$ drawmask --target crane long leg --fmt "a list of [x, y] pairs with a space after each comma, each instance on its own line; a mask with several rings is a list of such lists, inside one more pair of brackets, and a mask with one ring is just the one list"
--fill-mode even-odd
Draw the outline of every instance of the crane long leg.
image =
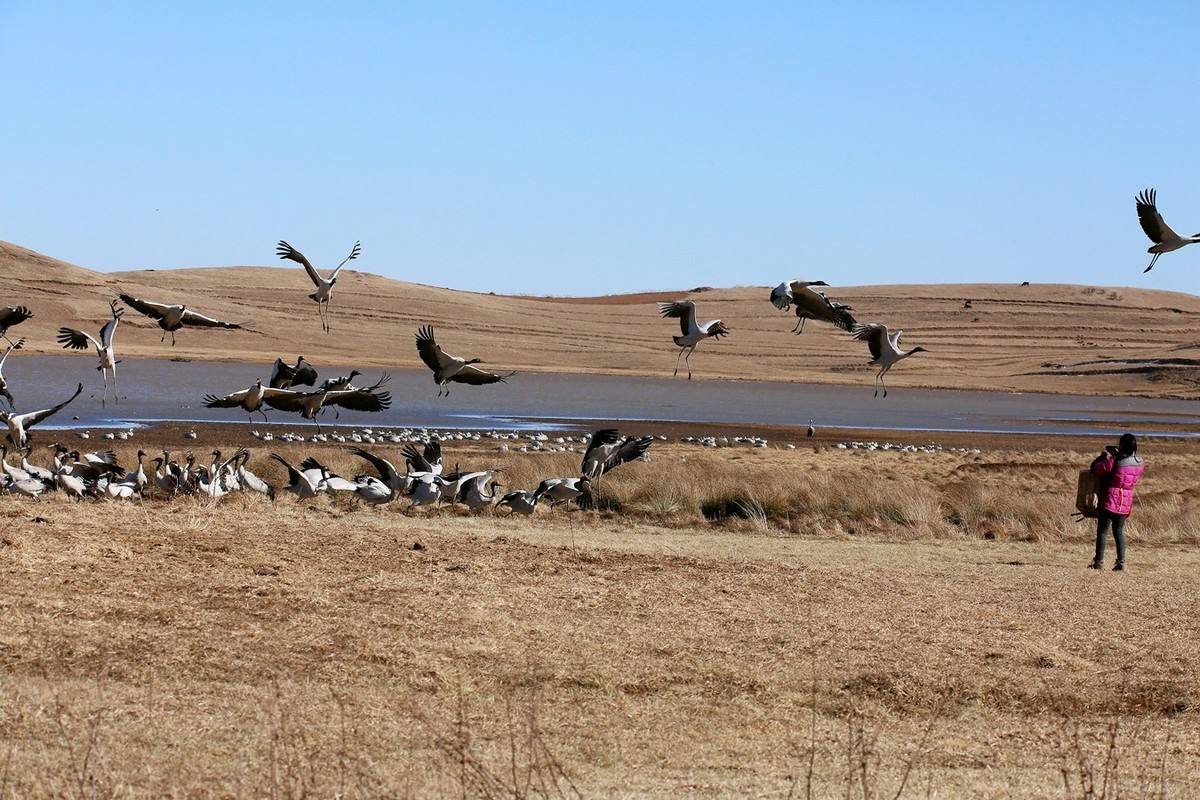
[[113, 385], [114, 403], [119, 405], [119, 399], [116, 364], [115, 360], [111, 369]]
[[107, 393], [108, 389], [107, 374], [107, 370], [101, 366], [103, 384], [102, 397], [102, 408], [106, 407]]
[[1155, 253], [1148, 267], [1144, 271], [1144, 273], [1148, 273], [1152, 269], [1155, 264], [1161, 253]]
[[690, 367], [690, 355], [694, 352], [696, 345], [693, 345], [689, 350], [684, 360], [688, 370], [688, 380], [690, 381], [692, 378], [692, 371]]
[[677, 359], [674, 372], [672, 377], [677, 377], [678, 373], [680, 359], [686, 349], [686, 346], [682, 347], [677, 355]]

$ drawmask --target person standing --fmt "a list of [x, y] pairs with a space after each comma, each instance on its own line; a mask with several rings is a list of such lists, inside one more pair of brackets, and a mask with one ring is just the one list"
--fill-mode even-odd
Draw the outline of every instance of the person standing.
[[1116, 447], [1108, 446], [1091, 465], [1092, 472], [1101, 478], [1100, 505], [1097, 520], [1097, 529], [1094, 559], [1088, 568], [1097, 569], [1102, 568], [1107, 537], [1110, 529], [1116, 544], [1117, 556], [1113, 569], [1120, 572], [1124, 569], [1126, 546], [1124, 531], [1126, 522], [1132, 510], [1134, 499], [1134, 489], [1144, 472], [1145, 464], [1137, 452], [1137, 440], [1131, 433], [1122, 435]]

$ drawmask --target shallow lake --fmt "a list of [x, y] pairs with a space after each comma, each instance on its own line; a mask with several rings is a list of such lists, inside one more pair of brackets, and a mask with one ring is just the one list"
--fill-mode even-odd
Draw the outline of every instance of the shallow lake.
[[[895, 388], [886, 399], [874, 399], [870, 375], [859, 385], [820, 385], [634, 377], [524, 373], [506, 383], [481, 387], [454, 386], [448, 398], [440, 398], [428, 370], [398, 369], [391, 372], [392, 408], [379, 414], [343, 412], [337, 420], [331, 411], [322, 416], [322, 424], [444, 428], [519, 429], [597, 420], [643, 420], [739, 424], [806, 425], [810, 419], [823, 426], [848, 428], [1074, 434], [1104, 432], [1087, 422], [1111, 423], [1110, 432], [1134, 423], [1146, 426], [1142, 432], [1195, 437], [1200, 429], [1200, 404], [1193, 401]], [[269, 376], [269, 366], [214, 362], [125, 359], [119, 366], [120, 403], [100, 406], [101, 379], [93, 358], [16, 355], [10, 358], [4, 370], [19, 411], [43, 408], [68, 396], [82, 380], [85, 392], [61, 415], [45, 425], [96, 427], [164, 420], [244, 423], [248, 418], [241, 410], [203, 408], [206, 393], [226, 394]], [[300, 422], [298, 416], [267, 410], [271, 423]], [[365, 370], [357, 385], [374, 383], [380, 370]], [[322, 377], [346, 373], [348, 367], [324, 370]]]

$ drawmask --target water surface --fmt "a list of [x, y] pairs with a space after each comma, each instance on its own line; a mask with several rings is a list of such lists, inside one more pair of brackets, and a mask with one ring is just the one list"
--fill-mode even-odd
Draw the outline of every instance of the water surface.
[[[811, 418], [823, 426], [851, 428], [1063, 434], [1097, 433], [1096, 421], [1114, 430], [1137, 424], [1148, 434], [1195, 436], [1200, 429], [1200, 404], [1193, 401], [896, 388], [884, 399], [875, 399], [869, 377], [860, 385], [810, 385], [760, 382], [526, 373], [517, 375], [507, 383], [480, 387], [454, 386], [449, 397], [439, 399], [429, 371], [398, 368], [391, 373], [392, 408], [379, 414], [342, 412], [338, 420], [328, 411], [321, 423], [399, 427], [519, 429], [573, 421], [637, 420], [746, 425], [806, 425]], [[66, 398], [82, 380], [86, 390], [54, 423], [90, 427], [156, 421], [246, 422], [248, 417], [238, 409], [204, 409], [202, 399], [206, 393], [224, 394], [251, 385], [257, 377], [268, 378], [269, 366], [233, 363], [127, 359], [119, 365], [120, 404], [100, 405], [101, 380], [91, 357], [23, 356], [12, 356], [4, 370], [20, 411], [42, 408]], [[268, 410], [271, 423], [301, 422], [297, 416]], [[380, 371], [374, 368], [357, 381], [360, 386], [375, 381]], [[348, 366], [324, 371], [321, 376], [344, 374]]]

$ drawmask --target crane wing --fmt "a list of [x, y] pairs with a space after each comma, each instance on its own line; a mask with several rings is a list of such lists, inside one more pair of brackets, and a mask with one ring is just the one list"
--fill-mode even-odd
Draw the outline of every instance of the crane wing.
[[889, 334], [887, 326], [881, 323], [873, 323], [862, 325], [857, 325], [852, 332], [855, 339], [866, 341], [873, 359], [880, 359]]
[[27, 429], [50, 417], [71, 403], [82, 391], [82, 383], [80, 383], [72, 396], [66, 400], [50, 408], [33, 412], [30, 412], [15, 416], [22, 426]]
[[272, 453], [270, 457], [282, 465], [286, 469], [290, 484], [295, 484], [299, 482], [301, 478], [299, 471], [287, 462], [283, 457], [276, 453]]
[[299, 411], [303, 408], [305, 400], [310, 394], [287, 389], [269, 388], [264, 391], [264, 402], [273, 408], [280, 410], [294, 412]]
[[1136, 209], [1142, 229], [1151, 241], [1157, 244], [1170, 239], [1179, 238], [1177, 234], [1167, 225], [1156, 207], [1156, 190], [1151, 188], [1142, 191], [1136, 198]]
[[409, 444], [401, 451], [405, 458], [407, 468], [410, 473], [417, 472], [427, 472], [432, 473], [434, 459], [427, 458], [428, 452], [428, 448], [424, 456], [413, 444]]
[[27, 307], [21, 306], [15, 307], [8, 307], [0, 309], [0, 331], [5, 331], [10, 327], [17, 325], [31, 318], [33, 315]]
[[695, 323], [696, 307], [694, 301], [686, 300], [687, 301], [663, 302], [658, 304], [658, 310], [663, 318], [679, 318], [682, 334], [686, 336], [695, 329]]
[[354, 260], [360, 255], [361, 249], [361, 243], [356, 241], [350, 253], [332, 272], [330, 276], [330, 282], [334, 281], [343, 267], [350, 261]]
[[204, 399], [205, 406], [211, 408], [222, 408], [237, 407], [241, 405], [251, 390], [249, 388], [237, 391], [223, 397], [216, 396], [211, 394], [205, 396]]
[[277, 357], [273, 365], [269, 381], [269, 388], [286, 388], [285, 384], [290, 385], [294, 381], [295, 369], [284, 362], [281, 357]]
[[387, 460], [364, 449], [354, 448], [349, 452], [370, 462], [376, 469], [381, 479], [390, 486], [399, 480], [399, 474], [393, 465]]
[[100, 332], [100, 340], [102, 348], [109, 348], [112, 344], [113, 338], [124, 310], [116, 308], [116, 301], [111, 302], [112, 316], [108, 322], [103, 326]]
[[424, 363], [432, 370], [437, 372], [452, 364], [454, 360], [445, 353], [435, 341], [432, 326], [422, 326], [416, 334], [416, 344], [418, 353]]
[[162, 320], [169, 305], [143, 300], [121, 292], [118, 296], [121, 301], [135, 310], [144, 315], [157, 320]]
[[849, 313], [849, 307], [832, 302], [823, 294], [806, 286], [793, 289], [792, 296], [799, 309], [801, 309], [811, 318], [830, 323], [848, 332], [852, 331], [857, 321]]
[[785, 311], [790, 307], [792, 300], [790, 286], [790, 282], [785, 281], [773, 289], [770, 296], [770, 300], [774, 306], [780, 310]]
[[298, 361], [297, 365], [293, 368], [292, 385], [300, 385], [313, 386], [317, 379], [318, 375], [316, 370], [306, 361], [301, 357]]
[[472, 365], [466, 365], [449, 379], [452, 381], [472, 385], [482, 385], [500, 382], [506, 382], [507, 377], [511, 377], [516, 372], [511, 372], [504, 375], [496, 374], [479, 369]]
[[302, 253], [294, 248], [284, 240], [280, 240], [277, 246], [277, 254], [280, 258], [294, 261], [301, 264], [304, 268], [314, 285], [319, 288], [322, 284], [322, 279], [308, 260]]
[[653, 437], [628, 438], [608, 456], [602, 466], [600, 474], [605, 474], [621, 464], [638, 459], [644, 454], [655, 441]]
[[102, 346], [95, 339], [85, 332], [77, 329], [63, 327], [59, 329], [56, 341], [66, 349], [81, 350], [85, 350], [90, 346], [94, 346], [98, 349]]
[[373, 412], [377, 412], [389, 408], [391, 404], [391, 397], [388, 391], [375, 391], [374, 387], [369, 388], [333, 391], [325, 394], [323, 405], [334, 405], [351, 410]]
[[190, 310], [185, 310], [181, 318], [181, 323], [186, 326], [203, 327], [212, 327], [230, 329], [243, 329], [241, 324], [225, 322]]
[[4, 365], [6, 362], [9, 355], [14, 351], [22, 348], [25, 342], [25, 338], [21, 336], [15, 343], [11, 343], [8, 348], [0, 359], [0, 370], [2, 370]]

